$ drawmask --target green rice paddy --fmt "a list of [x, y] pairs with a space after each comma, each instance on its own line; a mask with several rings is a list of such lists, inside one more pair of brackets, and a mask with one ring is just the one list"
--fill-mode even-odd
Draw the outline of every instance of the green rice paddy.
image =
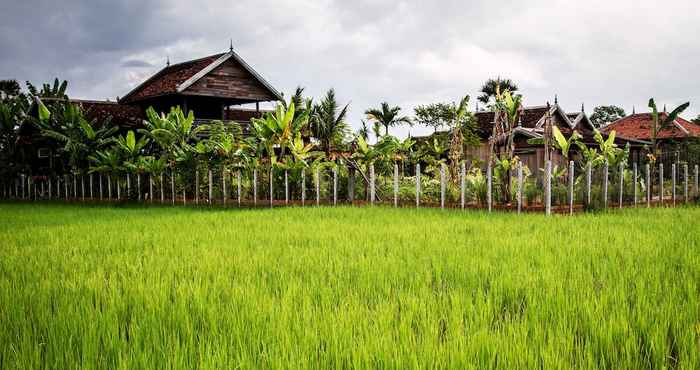
[[521, 215], [429, 209], [353, 208], [304, 208], [241, 210], [16, 204], [0, 204], [0, 368], [125, 368], [209, 368], [213, 369], [318, 368], [699, 368], [700, 358], [700, 208], [637, 209], [571, 216]]

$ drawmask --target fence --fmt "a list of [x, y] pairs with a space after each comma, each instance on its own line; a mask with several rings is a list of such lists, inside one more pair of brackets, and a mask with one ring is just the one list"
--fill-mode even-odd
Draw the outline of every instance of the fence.
[[[390, 205], [396, 207], [481, 208], [491, 211], [495, 209], [517, 212], [572, 213], [579, 211], [612, 208], [671, 205], [690, 202], [700, 197], [698, 186], [699, 170], [697, 165], [674, 163], [669, 168], [662, 163], [653, 167], [647, 164], [641, 167], [634, 163], [629, 167], [602, 165], [594, 168], [590, 165], [577, 164], [572, 161], [566, 166], [555, 166], [546, 161], [542, 176], [536, 176], [522, 163], [518, 163], [509, 176], [501, 175], [490, 166], [483, 170], [477, 168], [467, 169], [464, 163], [450, 176], [447, 165], [427, 166], [424, 170], [419, 163], [409, 170], [413, 176], [404, 176], [407, 171], [404, 165], [383, 165], [377, 173], [373, 164], [361, 171], [343, 165], [292, 170], [261, 168], [250, 170], [232, 170], [216, 167], [182, 171], [168, 170], [161, 174], [107, 173], [54, 176], [21, 176], [11, 181], [2, 181], [1, 198], [27, 201], [56, 200], [75, 202], [118, 202], [131, 201], [152, 204], [191, 205], [213, 205], [229, 207], [311, 206], [347, 204], [364, 205]], [[354, 195], [365, 192], [360, 200]]]

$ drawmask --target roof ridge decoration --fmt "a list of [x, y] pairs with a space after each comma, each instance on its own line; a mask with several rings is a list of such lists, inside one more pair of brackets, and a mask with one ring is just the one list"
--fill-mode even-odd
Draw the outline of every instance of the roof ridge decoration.
[[[556, 103], [550, 107], [550, 111], [549, 112], [552, 116], [555, 112], [559, 112], [560, 115], [569, 126], [569, 128], [574, 129], [575, 126], [574, 126], [572, 122], [567, 115], [567, 113]], [[543, 116], [537, 123], [534, 127], [542, 127], [544, 124], [545, 116]]]
[[232, 57], [261, 83], [268, 89], [269, 89], [278, 100], [283, 100], [282, 96], [275, 88], [247, 63], [231, 48], [231, 50], [223, 55], [188, 79], [177, 86], [176, 92], [181, 93], [199, 80]]

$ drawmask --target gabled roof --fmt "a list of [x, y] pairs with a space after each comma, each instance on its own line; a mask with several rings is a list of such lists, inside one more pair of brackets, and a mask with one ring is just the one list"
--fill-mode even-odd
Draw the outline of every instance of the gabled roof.
[[249, 73], [273, 96], [278, 100], [282, 100], [281, 94], [235, 52], [232, 50], [226, 53], [213, 55], [202, 58], [171, 65], [164, 68], [125, 95], [120, 101], [120, 103], [127, 103], [159, 96], [185, 93], [188, 88], [228, 60], [233, 60], [245, 70]]
[[[617, 120], [600, 129], [604, 132], [610, 132], [614, 130], [617, 134], [629, 138], [643, 140], [650, 140], [653, 122], [653, 118], [651, 113], [637, 113]], [[660, 131], [657, 135], [657, 139], [684, 139], [686, 138], [700, 136], [700, 125], [693, 123], [682, 118], [678, 117], [673, 123], [673, 125]], [[667, 117], [667, 113], [659, 113], [660, 119]]]

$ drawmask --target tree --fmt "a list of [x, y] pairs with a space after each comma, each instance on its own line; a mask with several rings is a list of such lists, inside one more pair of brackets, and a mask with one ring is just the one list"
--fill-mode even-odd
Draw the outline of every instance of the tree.
[[314, 106], [312, 114], [310, 116], [310, 125], [312, 135], [319, 141], [320, 147], [328, 157], [333, 150], [344, 141], [349, 132], [349, 128], [346, 119], [347, 111], [349, 104], [340, 109], [336, 99], [334, 90], [330, 89], [320, 103]]
[[414, 110], [416, 122], [425, 126], [432, 127], [436, 133], [439, 129], [450, 125], [453, 117], [453, 105], [446, 103], [435, 103], [431, 104], [417, 106]]
[[380, 109], [373, 108], [366, 110], [365, 113], [370, 121], [376, 122], [382, 125], [385, 129], [385, 135], [388, 135], [390, 127], [398, 126], [404, 124], [412, 125], [410, 118], [406, 116], [399, 116], [401, 108], [397, 106], [391, 107], [387, 102], [383, 102]]
[[647, 106], [652, 109], [652, 124], [651, 131], [652, 153], [651, 162], [653, 163], [660, 155], [658, 140], [657, 139], [659, 132], [672, 126], [678, 117], [690, 104], [689, 101], [677, 107], [670, 112], [672, 113], [659, 113], [655, 102], [653, 98], [651, 98]]
[[609, 123], [613, 122], [626, 116], [624, 109], [614, 105], [609, 105], [607, 106], [599, 106], [594, 108], [593, 113], [590, 117], [591, 121], [596, 128], [599, 128]]
[[503, 79], [500, 77], [493, 79], [489, 79], [485, 82], [480, 91], [483, 94], [479, 96], [478, 100], [485, 104], [489, 104], [491, 100], [496, 98], [498, 91], [509, 91], [512, 93], [518, 91], [518, 87], [512, 80], [508, 79]]
[[6, 96], [14, 97], [20, 95], [21, 91], [19, 83], [15, 80], [0, 80], [0, 93], [4, 94]]

